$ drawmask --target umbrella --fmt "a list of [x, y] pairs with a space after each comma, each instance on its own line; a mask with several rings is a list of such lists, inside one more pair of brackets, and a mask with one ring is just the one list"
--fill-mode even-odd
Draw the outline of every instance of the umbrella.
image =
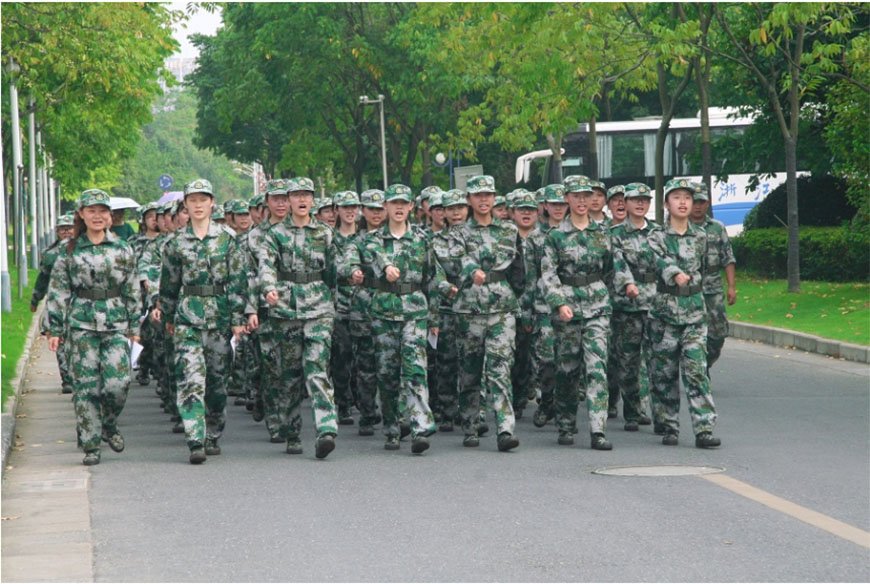
[[111, 210], [132, 209], [137, 209], [141, 206], [137, 202], [130, 198], [126, 197], [110, 197], [110, 206]]
[[171, 192], [166, 192], [157, 202], [161, 204], [168, 202], [177, 200], [183, 198], [183, 191], [173, 191]]

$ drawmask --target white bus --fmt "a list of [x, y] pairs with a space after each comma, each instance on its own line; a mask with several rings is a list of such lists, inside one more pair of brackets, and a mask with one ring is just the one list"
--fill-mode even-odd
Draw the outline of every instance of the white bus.
[[[614, 122], [600, 122], [596, 123], [598, 158], [597, 173], [592, 173], [589, 146], [588, 124], [581, 124], [579, 130], [566, 135], [563, 144], [562, 177], [574, 174], [595, 175], [608, 186], [638, 181], [654, 187], [656, 133], [660, 124], [660, 118], [644, 118], [630, 121]], [[746, 213], [787, 178], [784, 171], [774, 173], [769, 177], [760, 179], [757, 189], [747, 190], [751, 177], [767, 172], [751, 159], [728, 160], [718, 156], [713, 146], [713, 181], [711, 199], [714, 217], [725, 224], [730, 235], [741, 232]], [[665, 180], [676, 176], [701, 181], [700, 156], [700, 118], [672, 118], [665, 144], [664, 161]], [[548, 184], [551, 171], [551, 153], [548, 149], [524, 154], [517, 159], [515, 178], [519, 186], [532, 190]], [[737, 111], [731, 108], [709, 108], [711, 141], [726, 135], [742, 135], [753, 122], [753, 117], [736, 117]], [[727, 181], [719, 181], [716, 173], [727, 175]], [[650, 217], [654, 217], [654, 205], [651, 205]]]

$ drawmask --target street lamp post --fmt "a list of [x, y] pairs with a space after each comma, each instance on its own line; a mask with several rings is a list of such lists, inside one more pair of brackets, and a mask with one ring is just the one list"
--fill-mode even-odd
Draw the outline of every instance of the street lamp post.
[[383, 182], [384, 190], [388, 189], [387, 165], [386, 158], [385, 135], [384, 110], [384, 95], [380, 94], [376, 100], [371, 99], [364, 95], [359, 98], [361, 104], [365, 105], [378, 104], [379, 106], [380, 120], [380, 132], [381, 144], [382, 164]]

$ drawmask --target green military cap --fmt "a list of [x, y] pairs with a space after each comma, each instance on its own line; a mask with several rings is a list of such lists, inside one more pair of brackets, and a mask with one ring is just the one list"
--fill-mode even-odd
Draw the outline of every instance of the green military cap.
[[632, 182], [624, 186], [624, 193], [625, 199], [646, 197], [647, 198], [652, 198], [652, 192], [649, 186], [643, 183], [637, 182]]
[[296, 177], [291, 179], [288, 188], [288, 193], [301, 192], [309, 192], [314, 193], [315, 189], [313, 181], [307, 177]]
[[229, 199], [223, 203], [223, 209], [225, 213], [234, 213], [233, 209], [235, 204], [235, 200], [233, 199]]
[[694, 191], [693, 194], [693, 201], [709, 201], [709, 196], [708, 189], [706, 184], [702, 182], [693, 182]]
[[507, 204], [507, 200], [506, 197], [502, 196], [496, 196], [494, 200], [494, 202], [493, 207], [494, 207]]
[[564, 178], [565, 192], [592, 192], [594, 186], [592, 181], [587, 177], [583, 175], [572, 175]]
[[265, 194], [259, 194], [252, 197], [249, 201], [249, 207], [253, 208], [256, 207], [263, 206], [265, 199]]
[[333, 202], [337, 207], [354, 206], [360, 205], [360, 199], [358, 195], [355, 191], [350, 190], [346, 191], [336, 192], [333, 198]]
[[535, 191], [535, 194], [536, 200], [539, 204], [544, 203], [546, 202], [545, 195], [545, 189], [546, 188], [542, 187]]
[[443, 207], [443, 198], [444, 192], [440, 190], [439, 191], [431, 194], [429, 198], [429, 205], [430, 209], [436, 207]]
[[110, 196], [105, 191], [98, 189], [88, 189], [81, 193], [79, 198], [77, 207], [80, 209], [88, 206], [101, 205], [110, 206]]
[[451, 189], [442, 194], [442, 202], [444, 207], [446, 208], [459, 205], [467, 205], [468, 203], [465, 194], [459, 189]]
[[212, 207], [211, 218], [215, 220], [220, 219], [225, 219], [225, 215], [223, 207], [220, 205], [215, 205]]
[[184, 196], [194, 193], [202, 193], [214, 197], [214, 194], [212, 185], [208, 180], [199, 178], [201, 179], [196, 179], [184, 185]]
[[265, 198], [271, 195], [288, 195], [288, 191], [289, 181], [281, 180], [274, 180], [276, 181], [271, 181], [267, 188], [266, 192], [263, 196], [265, 203]]
[[363, 191], [360, 196], [360, 203], [365, 207], [375, 209], [383, 209], [384, 197], [384, 192], [378, 189], [368, 189], [370, 190]]
[[606, 202], [608, 202], [615, 196], [620, 194], [625, 195], [626, 190], [624, 185], [615, 185], [607, 190]]
[[71, 213], [66, 213], [59, 216], [57, 220], [56, 227], [74, 226], [74, 215]]
[[487, 175], [479, 175], [470, 178], [467, 183], [467, 194], [486, 193], [496, 193], [494, 177]]
[[407, 186], [402, 184], [393, 184], [388, 187], [384, 194], [385, 201], [400, 201], [413, 202], [413, 197], [411, 189]]
[[551, 184], [544, 187], [544, 201], [547, 203], [566, 203], [564, 196], [566, 191], [565, 186], [558, 184]]
[[432, 185], [434, 186], [428, 186], [421, 190], [419, 200], [421, 201], [430, 199], [433, 194], [438, 193], [443, 193], [443, 191], [440, 187]]
[[675, 178], [666, 182], [664, 189], [664, 195], [666, 199], [668, 195], [671, 191], [682, 189], [686, 190], [694, 196], [695, 189], [693, 183], [687, 179], [681, 178]]
[[537, 210], [538, 202], [535, 194], [523, 189], [518, 189], [515, 193], [512, 206], [516, 209], [523, 208], [529, 208]]
[[271, 189], [287, 189], [289, 180], [285, 179], [279, 178], [277, 179], [271, 179], [267, 181], [266, 190], [267, 194]]
[[592, 180], [590, 178], [590, 182], [594, 190], [595, 189], [600, 189], [605, 195], [607, 192], [606, 184], [600, 181]]
[[157, 204], [156, 211], [158, 216], [166, 213], [167, 203], [162, 203], [164, 204]]
[[314, 208], [315, 212], [319, 212], [321, 209], [334, 206], [334, 202], [332, 196], [327, 194], [322, 197], [315, 200]]
[[183, 205], [183, 201], [181, 200], [176, 200], [170, 203], [170, 213], [173, 215], [177, 215], [177, 214], [182, 207]]
[[232, 202], [232, 213], [237, 214], [243, 214], [250, 213], [250, 208], [248, 202], [240, 199], [237, 199]]

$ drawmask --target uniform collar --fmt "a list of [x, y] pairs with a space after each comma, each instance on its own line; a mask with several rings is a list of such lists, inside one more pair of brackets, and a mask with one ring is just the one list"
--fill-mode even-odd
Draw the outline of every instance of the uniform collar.
[[[570, 219], [570, 214], [565, 217], [565, 218], [559, 225], [557, 228], [559, 230], [566, 233], [579, 232], [580, 230], [576, 228], [573, 224]], [[600, 224], [589, 218], [589, 224], [585, 231], [599, 231], [602, 229]]]
[[99, 244], [94, 244], [87, 236], [86, 231], [80, 234], [79, 238], [79, 242], [77, 243], [77, 247], [84, 247], [97, 245], [110, 244], [114, 244], [119, 241], [119, 237], [110, 230], [107, 229], [105, 239]]
[[472, 213], [466, 222], [469, 223], [472, 228], [483, 228], [491, 226], [501, 226], [503, 222], [493, 215], [491, 223], [487, 226], [480, 223], [475, 218]]

